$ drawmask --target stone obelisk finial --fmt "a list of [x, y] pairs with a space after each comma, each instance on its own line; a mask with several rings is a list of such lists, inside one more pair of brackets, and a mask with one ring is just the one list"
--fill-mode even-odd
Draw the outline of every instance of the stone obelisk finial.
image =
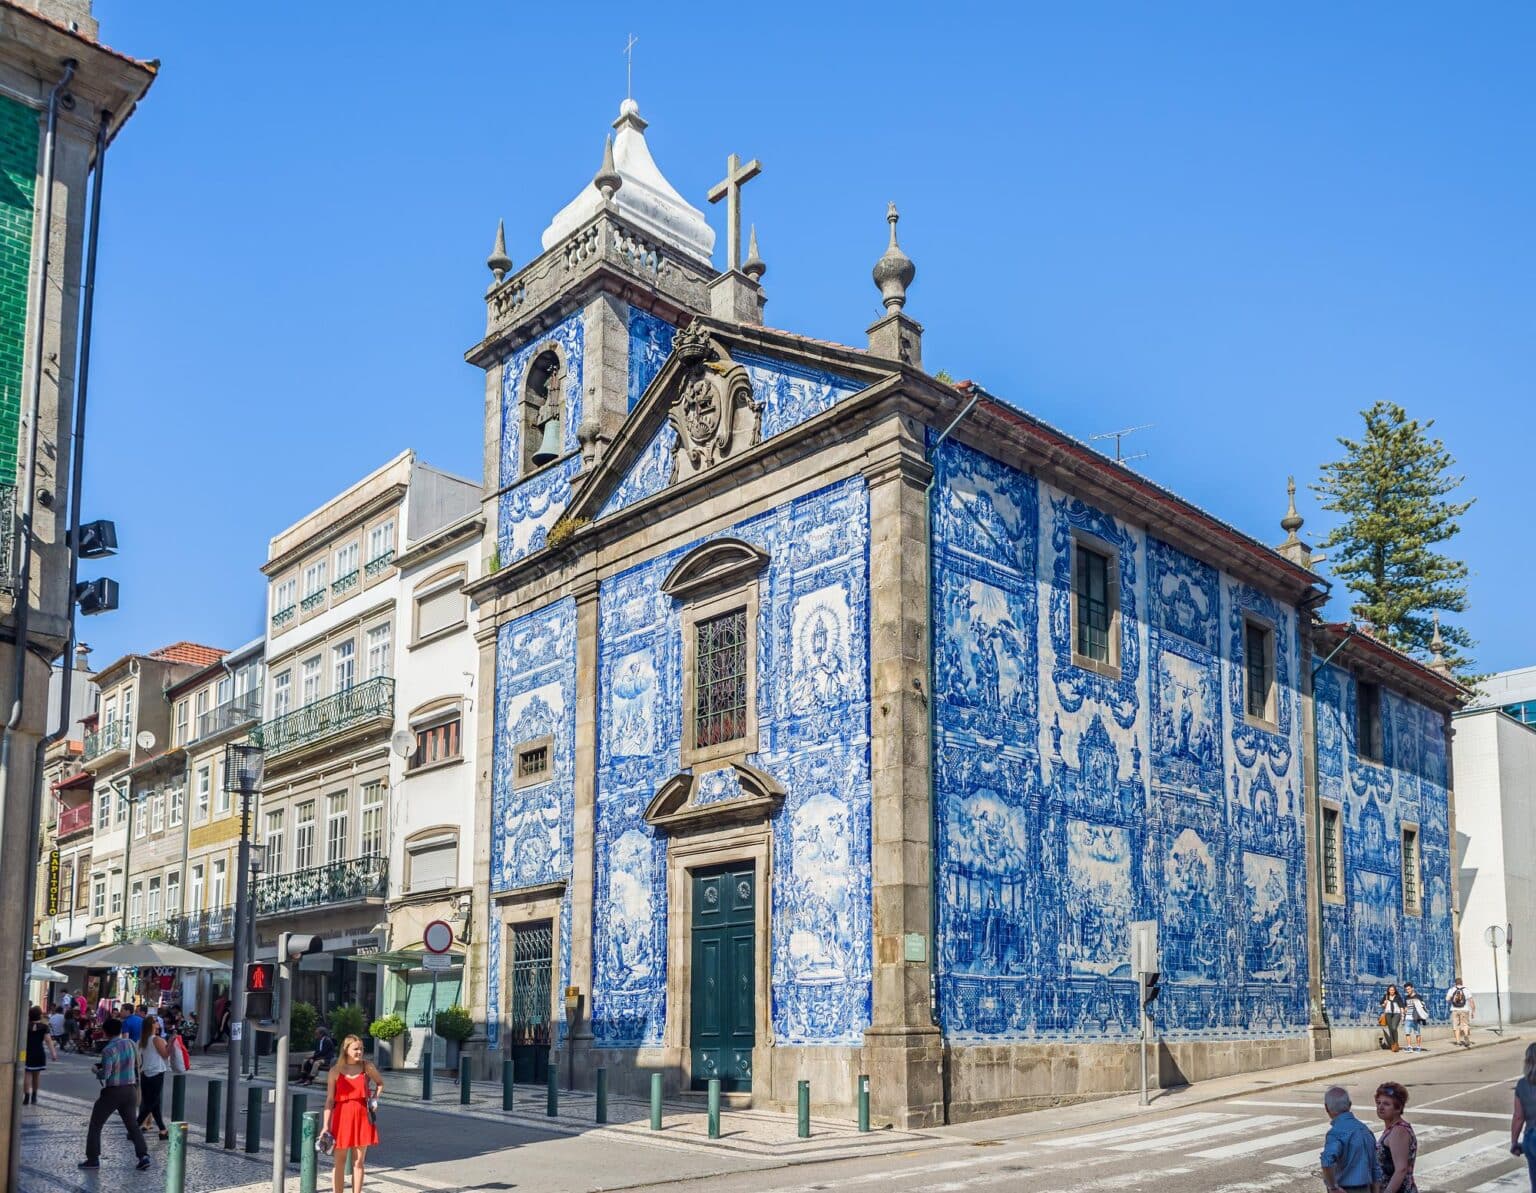
[[1297, 510], [1295, 501], [1296, 487], [1294, 476], [1290, 476], [1287, 483], [1288, 503], [1286, 514], [1282, 517], [1280, 524], [1287, 536], [1283, 542], [1275, 548], [1277, 552], [1291, 561], [1310, 570], [1317, 561], [1314, 557], [1310, 546], [1301, 539], [1298, 533], [1304, 524], [1304, 520]]
[[869, 327], [869, 350], [872, 354], [921, 368], [921, 349], [922, 325], [905, 314], [906, 291], [915, 278], [916, 266], [898, 244], [897, 226], [900, 216], [895, 203], [890, 202], [886, 217], [889, 224], [889, 241], [885, 252], [876, 263], [872, 272], [873, 281], [880, 291], [887, 314]]
[[605, 201], [610, 201], [623, 184], [623, 179], [615, 167], [613, 152], [613, 139], [611, 135], [606, 138], [601, 166], [593, 181], [593, 185], [600, 191]]
[[486, 261], [487, 268], [493, 273], [493, 286], [500, 283], [512, 267], [513, 263], [506, 250], [504, 221], [499, 221], [492, 251]]

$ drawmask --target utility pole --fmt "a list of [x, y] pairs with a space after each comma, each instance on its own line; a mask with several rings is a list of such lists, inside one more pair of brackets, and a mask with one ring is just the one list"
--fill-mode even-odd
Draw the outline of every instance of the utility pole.
[[1495, 1034], [1502, 1036], [1503, 1032], [1502, 1015], [1502, 1001], [1499, 983], [1498, 966], [1498, 950], [1504, 942], [1504, 929], [1496, 924], [1486, 928], [1485, 939], [1492, 951], [1493, 973], [1497, 1016]]

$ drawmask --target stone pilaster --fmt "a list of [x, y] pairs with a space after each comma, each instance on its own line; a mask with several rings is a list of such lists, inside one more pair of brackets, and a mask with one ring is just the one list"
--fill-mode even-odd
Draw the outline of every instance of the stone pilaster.
[[737, 270], [730, 270], [716, 277], [708, 286], [711, 315], [717, 319], [740, 324], [761, 325], [766, 300], [761, 287], [749, 277]]
[[1319, 779], [1317, 763], [1316, 713], [1313, 686], [1313, 646], [1309, 625], [1310, 612], [1302, 608], [1298, 613], [1299, 663], [1298, 688], [1303, 737], [1302, 764], [1307, 904], [1307, 938], [1310, 1054], [1313, 1060], [1329, 1059], [1332, 1054], [1331, 1030], [1327, 1015], [1322, 874], [1322, 852]]
[[865, 469], [870, 501], [870, 623], [873, 931], [874, 935], [873, 1015], [864, 1043], [864, 1065], [871, 1079], [872, 1110], [876, 1117], [900, 1127], [934, 1126], [944, 1120], [942, 1040], [930, 1014], [932, 900], [931, 763], [928, 678], [928, 531], [925, 487], [932, 473], [924, 455], [921, 425], [895, 415], [871, 430], [870, 464]]
[[921, 348], [923, 325], [897, 309], [878, 320], [868, 328], [868, 345], [870, 353], [885, 359], [901, 362], [922, 369], [922, 355]]
[[621, 300], [607, 293], [599, 293], [584, 310], [583, 399], [582, 423], [596, 428], [603, 443], [609, 442], [618, 432], [628, 414], [628, 354], [629, 338], [626, 306]]
[[[485, 1079], [499, 1075], [499, 1050], [490, 1048], [485, 1032], [490, 1009], [488, 995], [490, 981], [488, 939], [491, 920], [498, 912], [491, 902], [490, 853], [492, 826], [492, 780], [495, 758], [496, 633], [493, 620], [489, 619], [478, 628], [479, 672], [477, 691], [485, 695], [476, 701], [476, 728], [478, 747], [476, 756], [471, 929], [465, 968], [469, 989], [464, 993], [473, 1019], [481, 1027], [475, 1039], [466, 1043], [476, 1074]], [[392, 948], [400, 942], [391, 941]]]
[[574, 788], [572, 836], [573, 857], [570, 881], [571, 905], [571, 961], [570, 984], [578, 988], [582, 999], [580, 1016], [572, 1026], [570, 1039], [573, 1073], [578, 1088], [591, 1088], [592, 1036], [590, 1017], [593, 970], [592, 936], [594, 888], [594, 817], [597, 756], [598, 588], [595, 582], [576, 592], [576, 666]]

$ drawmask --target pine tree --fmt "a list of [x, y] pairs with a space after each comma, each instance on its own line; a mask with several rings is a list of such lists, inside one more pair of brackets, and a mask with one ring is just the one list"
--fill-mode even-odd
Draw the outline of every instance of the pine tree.
[[[1465, 478], [1451, 473], [1455, 461], [1439, 438], [1429, 438], [1433, 420], [1420, 423], [1394, 403], [1381, 401], [1362, 413], [1366, 430], [1360, 441], [1340, 437], [1345, 458], [1322, 465], [1319, 483], [1311, 487], [1323, 497], [1322, 507], [1343, 517], [1320, 546], [1331, 553], [1332, 570], [1355, 596], [1349, 611], [1392, 645], [1425, 659], [1434, 633], [1433, 611], [1464, 612], [1467, 605], [1467, 564], [1434, 549], [1459, 533], [1459, 520], [1474, 502], [1446, 500]], [[1459, 673], [1467, 672], [1473, 640], [1463, 627], [1442, 625], [1446, 658]]]

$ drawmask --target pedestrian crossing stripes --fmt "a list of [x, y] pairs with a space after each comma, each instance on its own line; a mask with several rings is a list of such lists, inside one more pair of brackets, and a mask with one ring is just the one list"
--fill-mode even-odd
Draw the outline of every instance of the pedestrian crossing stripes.
[[1521, 1166], [1499, 1177], [1473, 1187], [1468, 1193], [1529, 1193], [1529, 1174], [1522, 1160]]
[[[1328, 1125], [1324, 1122], [1316, 1131], [1316, 1147], [1265, 1161], [1270, 1165], [1294, 1169], [1305, 1169], [1318, 1166], [1322, 1143]], [[1468, 1134], [1469, 1128], [1448, 1126], [1428, 1125], [1414, 1128], [1420, 1151], [1417, 1171], [1423, 1171], [1426, 1143]]]
[[1083, 1135], [1077, 1135], [1037, 1141], [1043, 1146], [1061, 1148], [1103, 1143], [1122, 1143], [1137, 1137], [1158, 1135], [1175, 1127], [1188, 1128], [1199, 1125], [1231, 1122], [1242, 1119], [1244, 1115], [1213, 1112], [1185, 1114], [1166, 1119], [1125, 1124], [1114, 1129]]
[[[1224, 1136], [1230, 1136], [1235, 1126], [1228, 1122], [1221, 1122], [1189, 1130], [1165, 1135], [1160, 1133], [1152, 1138], [1110, 1146], [1110, 1150], [1128, 1152], [1171, 1149]], [[1257, 1130], [1280, 1124], [1290, 1124], [1299, 1121], [1291, 1117], [1270, 1115], [1245, 1118], [1241, 1123], [1243, 1130]], [[1256, 1149], [1270, 1146], [1271, 1142], [1267, 1137], [1249, 1140], [1250, 1146]]]

